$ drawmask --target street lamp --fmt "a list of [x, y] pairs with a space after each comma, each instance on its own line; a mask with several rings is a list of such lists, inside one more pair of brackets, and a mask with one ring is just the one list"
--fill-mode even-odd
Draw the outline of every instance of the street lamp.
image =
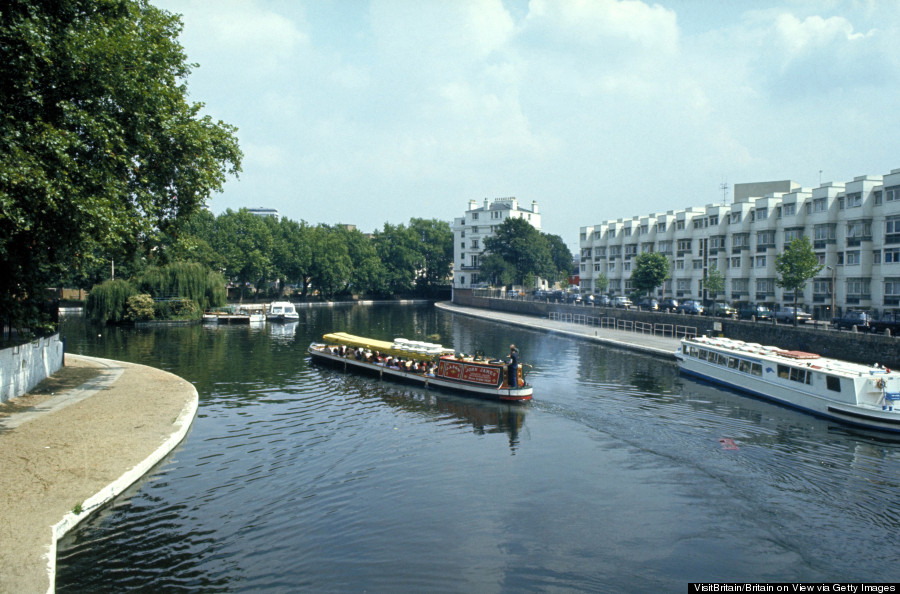
[[832, 318], [836, 317], [835, 306], [835, 278], [836, 272], [835, 268], [826, 265], [825, 268], [831, 270], [832, 274], [831, 297], [831, 316]]

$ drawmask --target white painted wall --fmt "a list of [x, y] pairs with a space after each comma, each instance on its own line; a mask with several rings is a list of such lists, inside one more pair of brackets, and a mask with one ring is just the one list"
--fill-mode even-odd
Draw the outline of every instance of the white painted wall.
[[52, 375], [62, 367], [64, 352], [63, 343], [60, 339], [58, 333], [49, 337], [42, 338], [26, 344], [0, 350], [0, 403], [23, 395], [29, 391], [41, 381]]

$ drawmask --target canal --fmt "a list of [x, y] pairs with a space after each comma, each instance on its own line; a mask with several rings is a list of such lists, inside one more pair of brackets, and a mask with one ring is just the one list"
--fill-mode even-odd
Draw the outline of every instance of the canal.
[[[58, 549], [58, 592], [185, 591], [222, 592], [264, 591], [407, 592], [686, 591], [688, 582], [796, 582], [900, 581], [897, 553], [900, 548], [900, 437], [857, 431], [679, 376], [674, 362], [444, 312], [429, 306], [374, 305], [303, 309], [298, 324], [251, 327], [161, 326], [135, 329], [90, 326], [76, 318], [64, 318], [61, 328], [68, 352], [141, 363], [170, 371], [194, 383], [201, 397], [198, 416], [187, 440], [149, 475], [64, 538]], [[533, 369], [534, 401], [526, 406], [491, 403], [345, 373], [309, 363], [305, 348], [330, 330], [382, 338], [428, 338], [468, 353], [505, 354], [513, 342]]]

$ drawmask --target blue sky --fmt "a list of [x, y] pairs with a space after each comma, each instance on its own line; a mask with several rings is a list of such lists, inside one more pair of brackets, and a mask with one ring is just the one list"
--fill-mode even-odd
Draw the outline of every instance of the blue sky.
[[900, 169], [900, 2], [817, 0], [664, 0], [654, 3], [608, 0], [152, 0], [155, 5], [183, 16], [184, 30], [180, 40], [190, 61], [199, 64], [187, 82], [192, 100], [205, 102], [207, 114], [235, 125], [245, 156], [240, 180], [231, 179], [209, 204], [213, 212], [257, 206], [276, 208], [286, 217], [311, 223], [350, 223], [367, 232], [416, 217], [450, 220], [462, 214], [472, 198], [517, 196], [522, 203], [539, 202], [545, 232], [560, 235], [574, 250], [580, 227], [611, 219], [722, 202], [722, 184], [791, 179], [807, 187]]

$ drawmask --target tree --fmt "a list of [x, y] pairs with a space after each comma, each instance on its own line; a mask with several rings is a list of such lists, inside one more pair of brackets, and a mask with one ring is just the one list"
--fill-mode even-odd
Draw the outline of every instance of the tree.
[[427, 293], [440, 285], [447, 285], [449, 281], [454, 254], [453, 245], [453, 233], [448, 222], [435, 219], [425, 220], [427, 219], [411, 218], [409, 225], [409, 229], [414, 236], [420, 239], [420, 249], [424, 265], [416, 280], [418, 288]]
[[239, 172], [241, 155], [233, 127], [199, 114], [203, 104], [189, 102], [186, 79], [192, 69], [177, 38], [182, 26], [178, 17], [154, 7], [145, 0], [7, 0], [0, 13], [0, 104], [3, 108], [0, 120], [0, 311], [9, 312], [12, 324], [18, 327], [39, 322], [38, 309], [42, 288], [58, 276], [83, 266], [92, 255], [110, 252], [131, 252], [143, 246], [148, 254], [159, 234], [176, 229], [180, 221], [197, 211], [213, 192], [220, 191], [227, 175]]
[[387, 291], [392, 294], [401, 294], [411, 292], [415, 286], [416, 280], [419, 274], [425, 267], [425, 258], [420, 248], [422, 242], [420, 237], [413, 231], [402, 224], [396, 225], [385, 223], [382, 230], [375, 233], [374, 238], [376, 250], [385, 270], [385, 281]]
[[654, 289], [662, 284], [665, 280], [669, 278], [669, 260], [664, 254], [657, 252], [643, 252], [635, 258], [634, 269], [631, 276], [632, 287], [641, 292], [649, 295]]
[[[796, 312], [798, 293], [810, 279], [814, 277], [822, 270], [823, 266], [819, 262], [808, 237], [804, 235], [793, 240], [776, 259], [776, 270], [779, 275], [776, 285], [794, 293], [794, 307]], [[797, 320], [795, 315], [793, 324], [797, 325]]]
[[543, 234], [549, 245], [551, 262], [556, 273], [550, 280], [554, 281], [559, 280], [566, 279], [574, 272], [573, 267], [573, 256], [567, 245], [560, 236], [556, 235]]
[[214, 250], [223, 257], [225, 279], [241, 284], [243, 297], [243, 288], [248, 285], [259, 287], [272, 276], [273, 269], [272, 265], [273, 243], [271, 229], [265, 219], [252, 214], [245, 208], [236, 212], [228, 208], [225, 213], [216, 218], [216, 229], [213, 244]]
[[507, 274], [512, 274], [511, 281], [503, 284], [521, 284], [525, 276], [530, 273], [543, 278], [550, 278], [558, 275], [551, 256], [550, 243], [545, 236], [526, 220], [519, 218], [507, 218], [497, 229], [494, 236], [485, 238], [484, 245], [486, 252], [499, 256], [507, 265], [505, 269]]
[[724, 294], [725, 284], [725, 278], [722, 272], [718, 270], [717, 266], [713, 265], [709, 270], [706, 277], [703, 282], [706, 289], [712, 296], [713, 301], [715, 301], [716, 296], [720, 294]]

